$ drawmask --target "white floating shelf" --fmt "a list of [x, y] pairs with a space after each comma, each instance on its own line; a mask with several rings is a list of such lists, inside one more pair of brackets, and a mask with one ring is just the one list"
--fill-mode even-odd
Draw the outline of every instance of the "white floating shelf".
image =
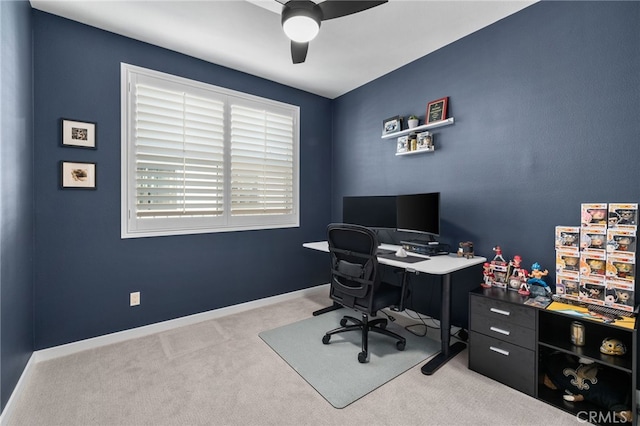
[[429, 148], [431, 149], [423, 149], [411, 151], [401, 152], [394, 154], [397, 156], [411, 155], [418, 154], [426, 153], [430, 152], [434, 152], [434, 147]]
[[[422, 125], [412, 128], [388, 134], [384, 134], [380, 137], [383, 139], [388, 139], [410, 134], [411, 133], [415, 133], [432, 129], [453, 124], [455, 119], [451, 116], [450, 118], [436, 122], [431, 123]], [[413, 151], [407, 153], [413, 153]], [[403, 155], [406, 153], [400, 153]]]

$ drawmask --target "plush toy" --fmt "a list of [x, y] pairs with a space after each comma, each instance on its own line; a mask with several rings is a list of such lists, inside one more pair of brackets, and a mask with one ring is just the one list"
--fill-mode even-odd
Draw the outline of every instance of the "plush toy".
[[613, 412], [621, 422], [631, 422], [632, 418], [630, 389], [631, 379], [628, 373], [596, 363], [592, 361], [561, 353], [554, 353], [544, 358], [543, 366], [544, 372], [543, 384], [549, 388], [564, 390], [563, 400], [572, 402], [587, 401]]

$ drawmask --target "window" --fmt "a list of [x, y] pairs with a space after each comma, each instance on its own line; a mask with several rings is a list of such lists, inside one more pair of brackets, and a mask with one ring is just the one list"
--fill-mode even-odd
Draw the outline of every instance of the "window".
[[122, 63], [122, 238], [128, 238], [288, 227], [299, 226], [299, 107], [286, 104]]

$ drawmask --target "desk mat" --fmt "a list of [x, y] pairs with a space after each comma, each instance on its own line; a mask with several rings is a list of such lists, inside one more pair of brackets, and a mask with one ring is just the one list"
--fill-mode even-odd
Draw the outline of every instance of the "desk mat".
[[393, 338], [375, 333], [369, 333], [369, 345], [370, 361], [364, 364], [359, 363], [357, 357], [361, 350], [360, 343], [361, 333], [354, 331], [332, 336], [330, 343], [326, 345], [322, 343], [322, 338], [326, 332], [339, 326], [340, 319], [346, 314], [358, 318], [362, 315], [346, 307], [319, 315], [285, 326], [259, 333], [260, 338], [276, 352], [298, 374], [335, 408], [343, 408], [408, 370], [431, 357], [440, 351], [440, 342], [430, 338], [417, 336], [409, 332], [395, 322], [390, 322], [386, 328], [401, 335], [407, 339], [405, 351], [398, 351]]

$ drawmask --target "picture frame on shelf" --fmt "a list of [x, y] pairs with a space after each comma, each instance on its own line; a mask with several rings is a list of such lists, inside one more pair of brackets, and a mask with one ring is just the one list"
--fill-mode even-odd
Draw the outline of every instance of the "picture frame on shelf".
[[444, 97], [430, 102], [427, 105], [425, 121], [425, 124], [435, 123], [446, 119], [447, 115], [448, 97]]
[[417, 134], [417, 150], [432, 150], [434, 149], [433, 140], [433, 136], [430, 132], [426, 131]]
[[394, 133], [398, 132], [402, 130], [402, 117], [398, 116], [394, 116], [387, 119], [383, 120], [383, 135]]
[[72, 120], [61, 118], [61, 145], [67, 147], [71, 147], [91, 149], [97, 149], [96, 144], [96, 131], [97, 123]]
[[403, 153], [408, 151], [409, 150], [408, 143], [408, 136], [404, 135], [406, 136], [401, 136], [397, 138], [397, 148], [396, 153]]
[[87, 189], [94, 190], [97, 188], [96, 183], [96, 163], [60, 161], [60, 185], [62, 189]]

